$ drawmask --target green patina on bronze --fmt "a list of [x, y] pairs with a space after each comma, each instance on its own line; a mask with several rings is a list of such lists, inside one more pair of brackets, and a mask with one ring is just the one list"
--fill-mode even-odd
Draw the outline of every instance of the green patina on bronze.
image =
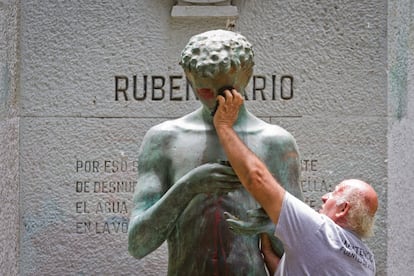
[[[156, 249], [167, 239], [168, 243], [168, 275], [267, 275], [259, 246], [259, 234], [265, 232], [272, 235], [275, 227], [257, 203], [242, 186], [227, 160], [218, 139], [212, 120], [211, 112], [215, 105], [218, 92], [223, 86], [231, 86], [243, 93], [253, 71], [253, 51], [251, 45], [242, 35], [230, 31], [216, 30], [203, 33], [192, 37], [182, 53], [181, 64], [194, 91], [200, 99], [202, 107], [180, 118], [164, 122], [151, 128], [144, 137], [139, 153], [138, 178], [128, 232], [129, 244], [129, 251], [135, 258], [142, 258]], [[264, 161], [272, 173], [286, 189], [296, 196], [301, 197], [301, 190], [299, 184], [299, 161], [296, 143], [292, 135], [278, 126], [269, 124], [254, 116], [243, 105], [240, 110], [238, 119], [234, 126], [235, 130], [250, 149]], [[226, 221], [227, 213], [241, 219], [241, 224], [237, 232], [230, 230]], [[274, 237], [273, 241], [278, 252], [282, 253], [281, 246]]]
[[246, 38], [240, 34], [234, 32], [222, 30], [215, 30], [196, 35], [191, 38], [188, 43], [182, 51], [180, 64], [187, 73], [195, 73], [200, 76], [213, 78], [219, 74], [235, 73], [240, 70], [245, 70], [253, 68], [254, 64], [253, 58], [254, 54], [252, 49], [252, 45], [248, 42]]

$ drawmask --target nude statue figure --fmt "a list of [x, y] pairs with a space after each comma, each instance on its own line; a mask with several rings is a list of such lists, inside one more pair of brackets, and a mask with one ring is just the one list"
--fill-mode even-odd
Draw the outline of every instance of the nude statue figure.
[[[254, 62], [252, 46], [245, 37], [235, 32], [220, 30], [213, 30], [193, 36], [183, 50], [180, 63], [197, 97], [201, 103], [201, 107], [189, 114], [177, 119], [167, 121], [153, 127], [146, 133], [140, 149], [138, 171], [138, 181], [134, 196], [134, 205], [131, 215], [128, 233], [128, 245], [130, 254], [137, 258], [142, 258], [156, 249], [167, 239], [168, 245], [168, 275], [266, 275], [264, 263], [260, 251], [260, 233], [273, 233], [274, 226], [257, 203], [243, 188], [227, 160], [218, 140], [214, 126], [212, 113], [215, 108], [217, 95], [222, 87], [233, 87], [242, 94], [252, 75]], [[242, 139], [266, 164], [278, 180], [291, 193], [301, 199], [302, 194], [299, 184], [299, 161], [296, 142], [290, 133], [278, 126], [267, 123], [253, 115], [243, 105], [234, 128]], [[235, 216], [247, 222], [244, 233], [236, 233], [230, 230], [225, 218]], [[277, 250], [281, 256], [283, 249], [274, 241]]]

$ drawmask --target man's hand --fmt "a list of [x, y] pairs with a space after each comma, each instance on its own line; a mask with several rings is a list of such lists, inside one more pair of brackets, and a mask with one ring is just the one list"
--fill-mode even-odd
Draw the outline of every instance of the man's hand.
[[278, 247], [278, 251], [274, 250], [274, 245], [272, 245], [272, 243], [271, 238], [270, 240], [271, 235], [265, 234], [261, 234], [261, 252], [262, 252], [265, 264], [268, 269], [270, 273], [270, 275], [274, 275], [275, 272], [282, 256], [283, 252]]
[[213, 122], [216, 128], [227, 127], [232, 128], [238, 117], [238, 113], [240, 108], [244, 101], [242, 95], [234, 89], [232, 91], [228, 90], [224, 90], [225, 97], [221, 96], [222, 95], [217, 96], [218, 108], [214, 116]]

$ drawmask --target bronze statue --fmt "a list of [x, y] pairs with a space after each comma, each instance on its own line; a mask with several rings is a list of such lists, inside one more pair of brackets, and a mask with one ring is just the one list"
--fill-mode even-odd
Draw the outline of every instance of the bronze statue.
[[[164, 122], [151, 128], [145, 136], [139, 153], [138, 178], [129, 228], [129, 253], [137, 258], [142, 258], [159, 247], [164, 241], [168, 241], [169, 262], [168, 275], [267, 275], [259, 248], [259, 233], [274, 231], [274, 226], [255, 201], [243, 188], [227, 160], [218, 140], [212, 120], [218, 93], [222, 88], [233, 87], [243, 94], [253, 72], [253, 53], [251, 45], [244, 36], [234, 32], [221, 30], [213, 30], [192, 37], [182, 52], [180, 63], [196, 95], [202, 103], [201, 107], [193, 112], [177, 119]], [[258, 119], [243, 106], [234, 128], [243, 140], [266, 164], [281, 184], [294, 195], [301, 197], [301, 190], [299, 184], [299, 161], [297, 151], [295, 140], [286, 130]], [[234, 233], [226, 222], [226, 218], [236, 216], [246, 222], [243, 233]], [[277, 252], [282, 253], [280, 246]]]

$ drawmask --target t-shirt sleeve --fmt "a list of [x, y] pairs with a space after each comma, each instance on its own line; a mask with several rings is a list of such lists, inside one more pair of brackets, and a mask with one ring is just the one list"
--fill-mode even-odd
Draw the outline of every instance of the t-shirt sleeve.
[[314, 210], [303, 202], [286, 191], [283, 201], [278, 223], [275, 229], [275, 234], [282, 242], [285, 248], [292, 248], [294, 243], [295, 248], [302, 248], [301, 243], [304, 248], [309, 241], [308, 237], [314, 235], [321, 227], [325, 222], [327, 218]]

